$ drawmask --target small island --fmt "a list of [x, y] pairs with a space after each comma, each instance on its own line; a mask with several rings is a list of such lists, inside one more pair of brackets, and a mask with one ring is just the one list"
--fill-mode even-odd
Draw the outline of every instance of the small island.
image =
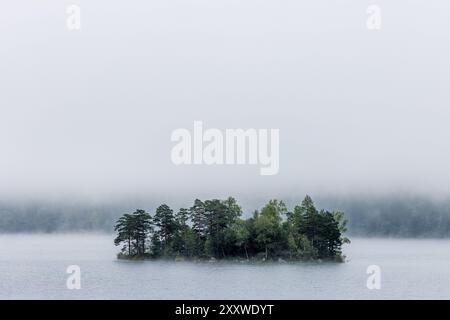
[[325, 261], [345, 262], [341, 248], [344, 243], [350, 243], [349, 239], [343, 236], [348, 222], [342, 211], [317, 210], [310, 196], [306, 196], [300, 205], [295, 206], [293, 210], [289, 211], [283, 201], [271, 200], [260, 210], [256, 210], [250, 218], [242, 219], [242, 209], [233, 197], [223, 200], [215, 199], [203, 201], [196, 199], [190, 209], [182, 208], [176, 213], [167, 205], [163, 204], [158, 207], [153, 217], [144, 210], [139, 209], [130, 214], [124, 214], [116, 223], [115, 230], [118, 234], [114, 241], [116, 246], [121, 246], [121, 251], [117, 257], [121, 259], [156, 259], [161, 258], [177, 260], [198, 260], [235, 259], [251, 261]]

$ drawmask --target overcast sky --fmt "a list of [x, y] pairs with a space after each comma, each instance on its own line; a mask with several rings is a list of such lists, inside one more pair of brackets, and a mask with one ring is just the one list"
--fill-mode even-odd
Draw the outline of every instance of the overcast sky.
[[[367, 192], [381, 193], [403, 191], [450, 194], [450, 3], [446, 0], [424, 1], [381, 1], [215, 0], [70, 1], [50, 0], [42, 1], [21, 0], [2, 3], [0, 13], [0, 190], [2, 195], [74, 195], [105, 196], [190, 193], [212, 196], [248, 194], [348, 193]], [[192, 129], [194, 120], [201, 120], [206, 128], [275, 128], [280, 130], [280, 171], [276, 176], [259, 176], [259, 166], [175, 166], [170, 159], [172, 131], [178, 128]], [[75, 3], [81, 7], [81, 31], [68, 31], [66, 27], [66, 6]], [[366, 28], [367, 7], [375, 2], [382, 10], [381, 30], [371, 31]]]

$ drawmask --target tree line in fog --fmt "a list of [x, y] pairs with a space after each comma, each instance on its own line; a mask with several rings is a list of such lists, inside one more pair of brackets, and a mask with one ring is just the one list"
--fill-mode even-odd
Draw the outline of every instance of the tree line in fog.
[[283, 201], [271, 200], [260, 210], [255, 210], [249, 219], [242, 219], [242, 209], [233, 197], [223, 200], [215, 199], [203, 201], [196, 199], [190, 208], [182, 208], [175, 212], [166, 204], [160, 205], [153, 215], [141, 209], [125, 214], [119, 218], [115, 226], [117, 234], [114, 243], [122, 248], [118, 258], [163, 258], [190, 259], [195, 258], [208, 259], [212, 258], [219, 259], [236, 258], [266, 260], [282, 259], [287, 260], [308, 260], [322, 259], [343, 261], [341, 246], [350, 241], [342, 235], [346, 230], [347, 221], [341, 211], [317, 210], [310, 196], [306, 196], [302, 202], [289, 211]]
[[[337, 208], [345, 212], [349, 220], [348, 229], [348, 234], [354, 236], [422, 237], [450, 237], [450, 200], [432, 200], [426, 197], [400, 196], [371, 197], [325, 198], [320, 198], [316, 200], [320, 207]], [[157, 204], [153, 201], [129, 202], [112, 201], [96, 204], [85, 202], [72, 203], [69, 201], [61, 202], [38, 201], [32, 202], [22, 201], [0, 201], [0, 233], [29, 232], [58, 232], [93, 231], [112, 232], [115, 222], [122, 214], [139, 206], [150, 208], [156, 208]], [[259, 202], [244, 199], [245, 207], [249, 208], [256, 207]], [[296, 203], [296, 199], [288, 199], [284, 202], [290, 206]], [[244, 210], [243, 217], [251, 217], [251, 211]]]

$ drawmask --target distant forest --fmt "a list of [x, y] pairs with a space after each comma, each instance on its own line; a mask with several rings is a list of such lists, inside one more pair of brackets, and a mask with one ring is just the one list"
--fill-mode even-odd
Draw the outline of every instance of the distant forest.
[[[380, 196], [376, 197], [350, 197], [342, 198], [332, 197], [324, 198], [316, 197], [315, 202], [318, 207], [337, 209], [344, 212], [349, 221], [347, 234], [351, 236], [366, 236], [413, 237], [450, 237], [450, 199], [437, 201], [425, 197], [403, 196]], [[0, 202], [0, 233], [17, 232], [57, 232], [80, 231], [100, 231], [112, 233], [114, 229], [114, 224], [120, 216], [127, 212], [132, 212], [137, 208], [143, 208], [150, 212], [154, 211], [159, 204], [154, 201], [135, 201], [94, 204], [83, 202], [69, 204], [69, 202], [47, 202], [41, 201], [29, 202], [25, 201], [19, 202]], [[252, 199], [244, 199], [239, 202], [243, 205], [243, 217], [249, 218], [263, 201]], [[303, 198], [285, 198], [286, 205], [291, 208]], [[178, 206], [182, 207], [183, 203]]]

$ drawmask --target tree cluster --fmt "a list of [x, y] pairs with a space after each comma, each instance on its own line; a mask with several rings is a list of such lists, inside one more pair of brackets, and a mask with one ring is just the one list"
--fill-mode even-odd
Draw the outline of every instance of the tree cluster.
[[341, 246], [350, 241], [342, 235], [346, 230], [347, 221], [342, 212], [336, 211], [317, 210], [311, 198], [307, 195], [300, 205], [295, 206], [293, 210], [289, 211], [283, 201], [271, 200], [260, 210], [256, 210], [250, 218], [242, 219], [242, 209], [233, 197], [223, 200], [214, 199], [203, 201], [196, 199], [190, 208], [182, 208], [175, 213], [166, 203], [159, 206], [153, 216], [140, 209], [131, 214], [124, 214], [115, 225], [117, 236], [114, 241], [115, 245], [123, 247], [118, 257], [125, 258], [167, 258], [208, 259], [212, 258], [219, 259], [235, 258], [269, 260], [277, 259], [296, 260], [324, 259], [343, 261]]

